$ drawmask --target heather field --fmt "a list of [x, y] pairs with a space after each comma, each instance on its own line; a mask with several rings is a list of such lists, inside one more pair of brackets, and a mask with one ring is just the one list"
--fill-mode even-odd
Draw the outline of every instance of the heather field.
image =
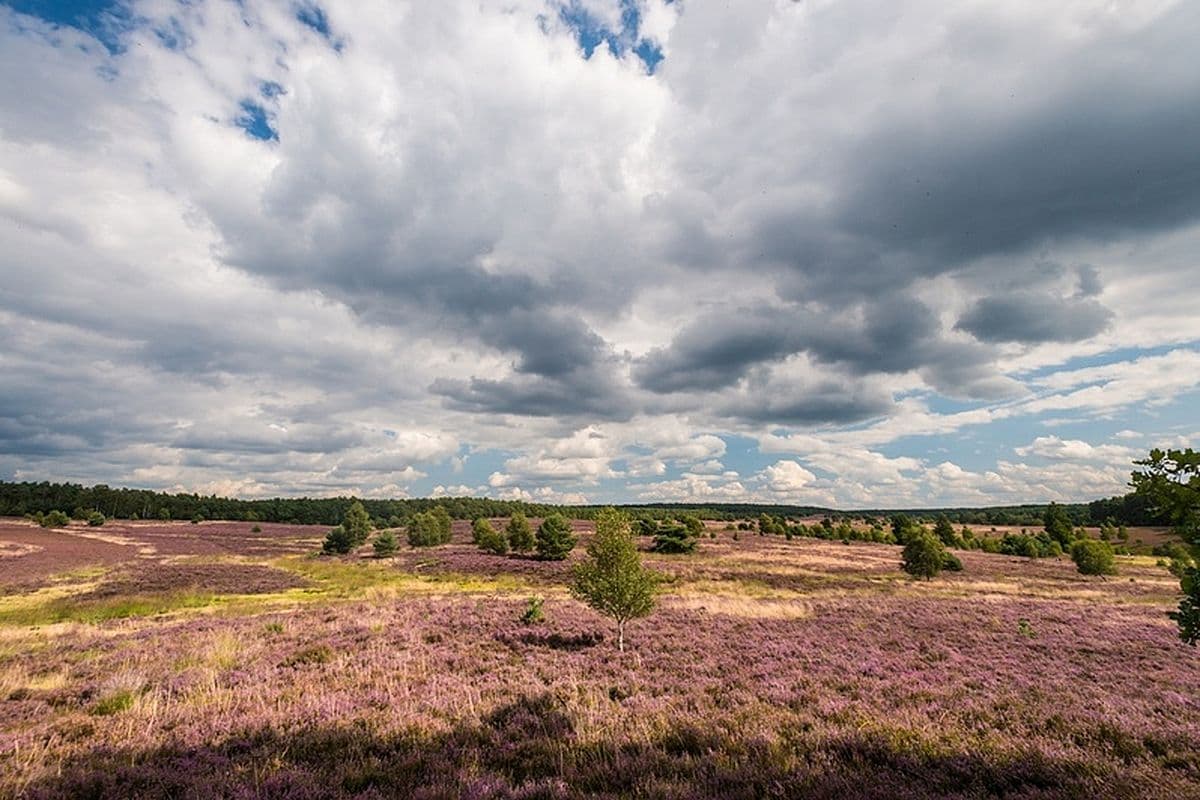
[[[451, 544], [414, 551], [403, 544], [395, 558], [315, 557], [325, 528], [248, 523], [120, 523], [48, 532], [11, 519], [0, 528], [0, 796], [124, 798], [556, 798], [560, 797], [737, 798], [1200, 798], [1200, 653], [1180, 643], [1166, 612], [1174, 606], [1178, 581], [1150, 558], [1119, 557], [1116, 578], [1082, 578], [1068, 558], [1036, 560], [963, 551], [964, 570], [919, 583], [900, 572], [898, 546], [771, 537], [713, 529], [695, 555], [645, 555], [645, 562], [669, 576], [657, 611], [629, 627], [627, 651], [618, 653], [611, 622], [567, 596], [567, 563], [486, 554], [471, 545], [468, 524], [456, 521]], [[544, 597], [545, 621], [524, 625], [519, 619], [531, 596]]]

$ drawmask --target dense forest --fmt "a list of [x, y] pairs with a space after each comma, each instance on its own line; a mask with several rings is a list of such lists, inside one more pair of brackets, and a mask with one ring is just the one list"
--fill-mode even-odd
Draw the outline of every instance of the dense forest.
[[[245, 520], [332, 525], [338, 524], [355, 498], [280, 498], [249, 500], [183, 493], [173, 494], [146, 490], [45, 482], [0, 482], [0, 516], [18, 516], [57, 510], [76, 515], [95, 510], [112, 519]], [[479, 498], [458, 498], [362, 500], [372, 519], [406, 519], [440, 504], [453, 518], [502, 517], [520, 511], [531, 517], [543, 517], [558, 511], [579, 518], [592, 518], [600, 506], [560, 506]], [[811, 506], [738, 504], [712, 504], [700, 505], [664, 503], [622, 506], [626, 511], [641, 518], [666, 519], [686, 514], [719, 520], [752, 518], [764, 513], [786, 518], [826, 515], [833, 517], [886, 517], [892, 510], [839, 511]], [[1063, 507], [1075, 525], [1103, 523], [1142, 525], [1158, 523], [1143, 499], [1132, 494]], [[1046, 505], [1034, 504], [1002, 507], [905, 510], [911, 517], [932, 519], [942, 513], [956, 523], [975, 525], [1025, 525], [1041, 527]]]

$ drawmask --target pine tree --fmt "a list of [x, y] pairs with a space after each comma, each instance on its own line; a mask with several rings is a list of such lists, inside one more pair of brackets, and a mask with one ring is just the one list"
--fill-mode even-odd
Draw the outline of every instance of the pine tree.
[[517, 553], [527, 553], [534, 548], [535, 540], [531, 526], [524, 514], [520, 512], [514, 512], [511, 517], [506, 527], [506, 534], [510, 548]]
[[378, 535], [373, 543], [374, 552], [377, 557], [382, 558], [390, 557], [396, 552], [398, 545], [397, 539], [391, 530], [384, 530]]
[[564, 560], [577, 543], [577, 537], [573, 534], [569, 523], [562, 515], [554, 514], [545, 518], [537, 530], [535, 547], [539, 557], [548, 560]]
[[371, 532], [371, 525], [369, 516], [362, 503], [356, 500], [348, 509], [343, 519], [341, 526], [350, 537], [355, 547], [365, 543]]

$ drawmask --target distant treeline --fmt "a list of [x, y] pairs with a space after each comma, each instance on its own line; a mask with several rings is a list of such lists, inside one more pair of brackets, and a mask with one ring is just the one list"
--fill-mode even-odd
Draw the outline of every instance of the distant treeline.
[[[0, 482], [0, 516], [19, 516], [58, 510], [70, 514], [95, 510], [112, 519], [243, 520], [330, 525], [339, 524], [355, 498], [280, 498], [249, 500], [183, 493], [175, 494], [146, 490], [45, 482]], [[593, 517], [601, 506], [565, 506], [490, 499], [458, 498], [361, 500], [372, 518], [406, 520], [437, 505], [445, 508], [452, 518], [503, 517], [519, 511], [531, 517], [544, 517], [557, 512], [584, 519]], [[883, 518], [891, 516], [895, 510], [841, 511], [819, 507], [788, 505], [663, 503], [621, 506], [635, 518], [670, 519], [687, 515], [716, 520], [754, 519], [763, 514], [796, 519], [813, 516]], [[1158, 524], [1143, 498], [1132, 494], [1062, 507], [1075, 525], [1098, 525], [1104, 522], [1127, 525]], [[1047, 505], [1022, 505], [987, 508], [904, 510], [913, 519], [931, 521], [943, 513], [957, 524], [1041, 526]]]

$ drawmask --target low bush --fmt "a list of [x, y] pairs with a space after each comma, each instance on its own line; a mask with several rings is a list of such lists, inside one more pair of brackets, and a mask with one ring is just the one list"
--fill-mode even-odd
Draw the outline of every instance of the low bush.
[[391, 530], [384, 530], [376, 536], [372, 546], [376, 557], [381, 558], [386, 558], [394, 555], [398, 547], [398, 542], [394, 534]]
[[1086, 575], [1111, 575], [1117, 572], [1114, 560], [1114, 550], [1108, 543], [1099, 540], [1081, 539], [1074, 542], [1071, 549], [1071, 557], [1080, 573]]

